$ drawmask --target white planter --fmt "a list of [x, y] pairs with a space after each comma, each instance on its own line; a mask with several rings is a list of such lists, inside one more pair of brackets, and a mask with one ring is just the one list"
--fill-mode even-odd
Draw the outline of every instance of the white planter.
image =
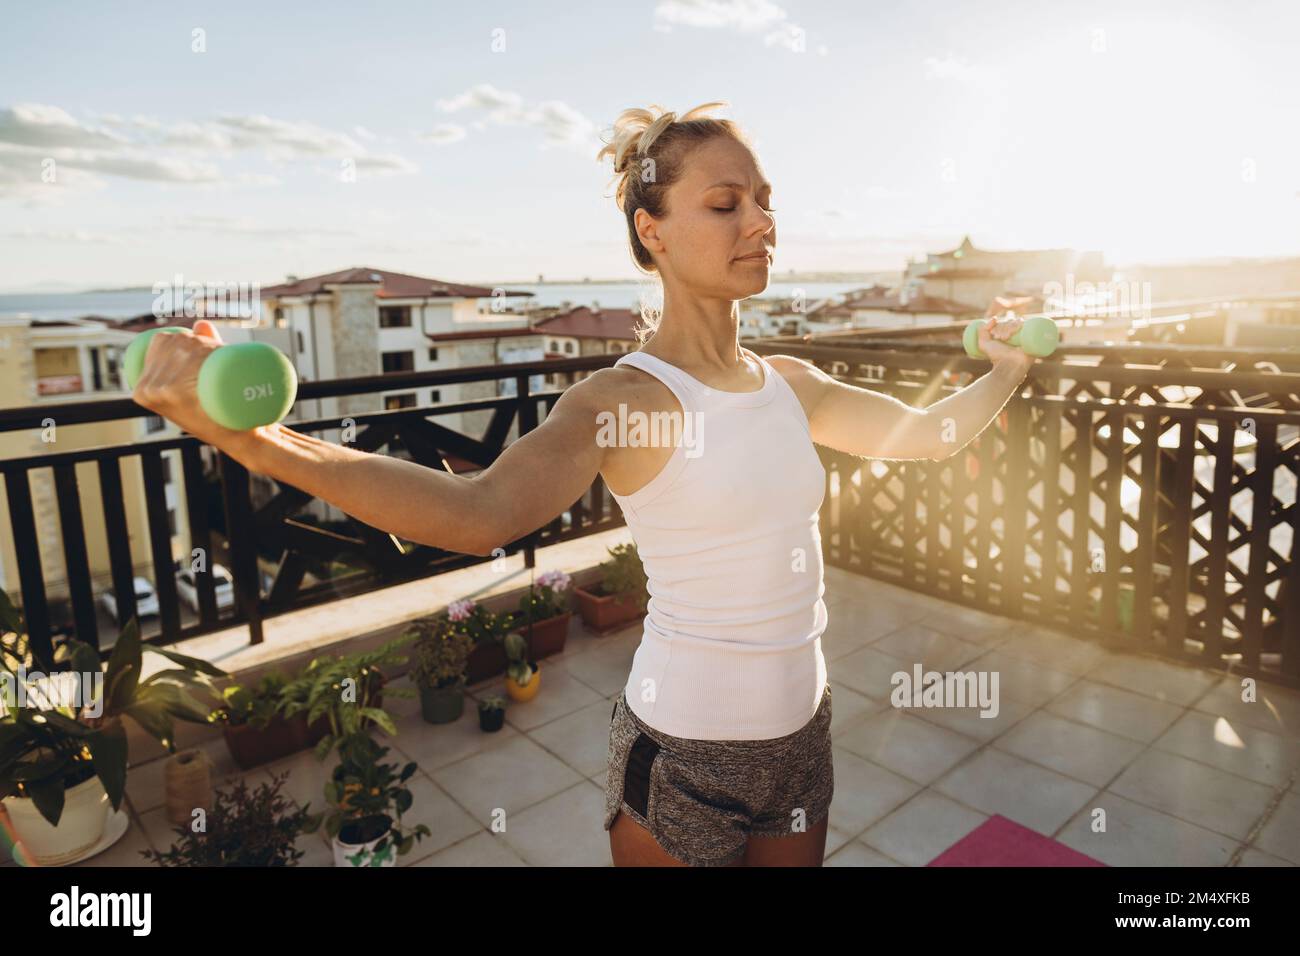
[[[371, 852], [380, 841], [391, 834], [391, 829], [388, 834], [363, 844], [344, 843], [337, 837], [332, 838], [332, 844], [335, 867], [358, 868], [375, 866]], [[391, 841], [386, 853], [386, 858], [377, 865], [380, 867], [396, 867], [397, 847], [396, 842]]]
[[39, 866], [58, 866], [72, 861], [97, 845], [103, 838], [110, 809], [109, 799], [98, 777], [94, 776], [66, 791], [64, 808], [58, 827], [51, 826], [39, 812], [30, 798], [12, 796], [4, 798], [3, 803], [17, 839], [22, 845], [32, 863]]

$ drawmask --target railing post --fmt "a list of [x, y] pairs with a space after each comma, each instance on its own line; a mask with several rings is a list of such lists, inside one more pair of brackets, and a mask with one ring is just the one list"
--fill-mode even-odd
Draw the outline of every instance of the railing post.
[[260, 581], [247, 468], [222, 451], [219, 456], [227, 535], [230, 551], [231, 565], [230, 570], [237, 604], [248, 623], [251, 646], [264, 642], [261, 610]]
[[[537, 401], [530, 396], [528, 374], [516, 376], [518, 402], [519, 438], [538, 427]], [[525, 567], [531, 569], [535, 568], [535, 544], [538, 533], [538, 529], [534, 529], [526, 535], [524, 547]]]
[[1000, 598], [1002, 614], [1013, 617], [1023, 616], [1026, 587], [1025, 564], [1027, 513], [1030, 505], [1029, 486], [1031, 413], [1028, 405], [1018, 390], [1010, 399], [1006, 440], [1007, 457], [1006, 483], [1004, 489], [1006, 508], [1004, 520], [1004, 573]]

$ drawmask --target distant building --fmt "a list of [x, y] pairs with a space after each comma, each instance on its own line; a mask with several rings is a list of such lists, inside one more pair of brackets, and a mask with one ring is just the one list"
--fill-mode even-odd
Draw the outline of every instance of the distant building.
[[1083, 283], [1109, 282], [1113, 273], [1105, 266], [1101, 252], [1081, 252], [1071, 249], [995, 251], [976, 248], [966, 236], [957, 248], [929, 255], [923, 260], [908, 264], [899, 300], [905, 305], [918, 300], [953, 303], [982, 316], [996, 297], [1011, 293], [1020, 296], [1042, 295], [1055, 284], [1072, 289]]

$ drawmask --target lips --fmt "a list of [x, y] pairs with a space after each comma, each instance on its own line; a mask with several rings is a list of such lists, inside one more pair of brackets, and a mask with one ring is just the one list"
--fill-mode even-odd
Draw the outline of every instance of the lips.
[[737, 261], [771, 261], [771, 252], [765, 252], [763, 253], [756, 253], [745, 256], [739, 257]]

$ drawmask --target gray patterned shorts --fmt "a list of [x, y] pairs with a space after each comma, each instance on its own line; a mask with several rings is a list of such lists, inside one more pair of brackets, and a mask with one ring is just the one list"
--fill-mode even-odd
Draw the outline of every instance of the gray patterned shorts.
[[748, 836], [782, 836], [809, 829], [828, 815], [834, 787], [831, 736], [831, 690], [828, 682], [818, 711], [805, 726], [786, 736], [761, 740], [697, 740], [669, 736], [646, 725], [632, 712], [623, 693], [615, 701], [609, 737], [605, 829], [610, 830], [619, 811], [627, 813], [650, 832], [662, 849], [681, 862], [693, 866], [726, 866], [744, 855]]

